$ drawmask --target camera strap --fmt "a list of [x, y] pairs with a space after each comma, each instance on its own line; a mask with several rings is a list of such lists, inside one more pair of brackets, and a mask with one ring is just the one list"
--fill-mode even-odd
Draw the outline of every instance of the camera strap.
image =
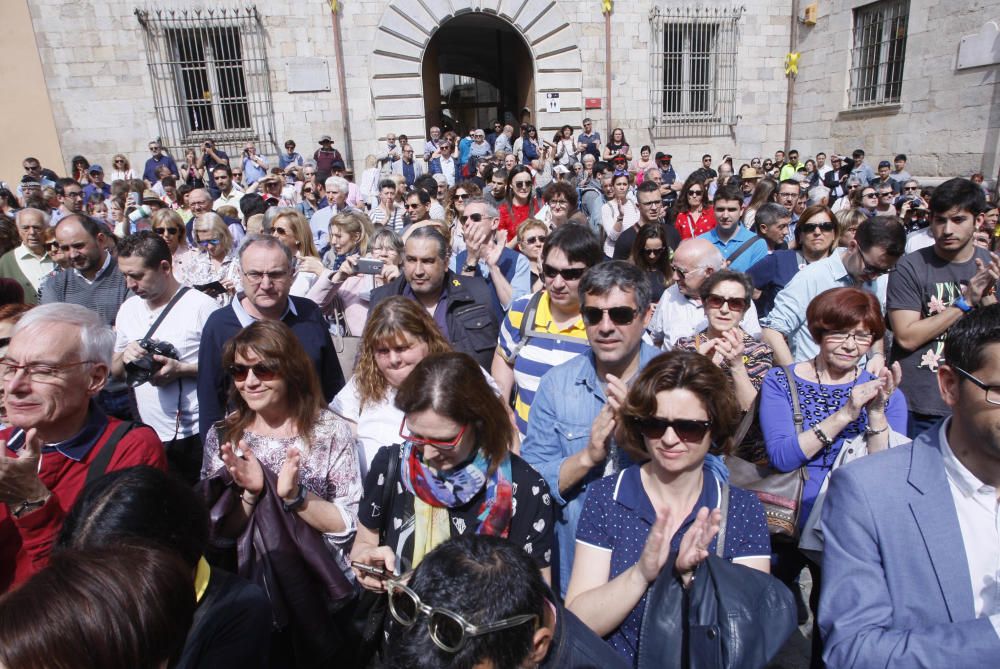
[[164, 319], [173, 307], [179, 300], [191, 287], [186, 286], [182, 286], [175, 294], [167, 304], [145, 334], [143, 339], [148, 339], [153, 335]]

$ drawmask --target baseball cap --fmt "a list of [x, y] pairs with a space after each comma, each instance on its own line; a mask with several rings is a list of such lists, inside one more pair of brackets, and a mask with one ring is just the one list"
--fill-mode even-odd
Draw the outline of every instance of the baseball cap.
[[883, 160], [878, 163], [878, 167], [880, 168], [885, 167], [891, 167], [891, 163], [887, 160]]
[[88, 173], [103, 173], [104, 171], [101, 165], [97, 164], [93, 164], [88, 168]]
[[626, 162], [627, 164], [627, 157], [623, 155], [620, 154], [613, 157], [612, 162]]
[[332, 142], [332, 140], [331, 136], [327, 135], [323, 135], [319, 138], [318, 143], [331, 142]]
[[665, 153], [659, 154], [658, 152], [657, 156], [657, 160], [659, 161], [664, 160], [668, 161], [672, 160], [672, 155], [670, 154]]

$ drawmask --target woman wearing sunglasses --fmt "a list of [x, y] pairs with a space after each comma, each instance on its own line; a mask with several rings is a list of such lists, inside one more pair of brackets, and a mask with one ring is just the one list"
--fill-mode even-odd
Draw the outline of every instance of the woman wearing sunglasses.
[[675, 205], [675, 220], [674, 224], [679, 233], [682, 240], [696, 237], [709, 231], [716, 226], [714, 208], [708, 205], [708, 185], [696, 176], [688, 178], [682, 187]]
[[[453, 535], [480, 534], [503, 537], [525, 550], [548, 581], [552, 544], [553, 509], [548, 487], [540, 475], [510, 450], [514, 434], [505, 404], [493, 391], [480, 367], [464, 353], [439, 353], [421, 360], [398, 389], [394, 405], [405, 414], [398, 431], [401, 444], [382, 448], [375, 457], [365, 483], [365, 492], [358, 515], [358, 529], [351, 558], [360, 564], [384, 569], [391, 578], [417, 566], [426, 554]], [[381, 591], [386, 587], [384, 578], [355, 567], [358, 582], [367, 589]], [[390, 459], [394, 459], [392, 480], [386, 481]]]
[[[721, 477], [705, 457], [713, 444], [725, 448], [739, 423], [739, 406], [733, 393], [719, 391], [729, 384], [724, 372], [704, 356], [686, 351], [670, 351], [652, 360], [639, 375], [617, 415], [621, 426], [620, 445], [637, 464], [591, 485], [577, 530], [576, 554], [566, 599], [567, 607], [635, 666], [647, 591], [662, 570], [670, 552], [676, 553], [675, 572], [685, 585], [689, 584], [697, 565], [717, 549], [714, 540], [720, 524]], [[726, 532], [722, 555], [730, 561], [768, 573], [771, 551], [763, 507], [754, 494], [731, 486], [726, 514]]]
[[196, 244], [195, 250], [185, 263], [181, 283], [192, 287], [209, 286], [217, 281], [224, 289], [223, 293], [213, 289], [205, 289], [222, 305], [228, 305], [234, 294], [240, 290], [242, 285], [237, 254], [233, 246], [232, 234], [223, 219], [215, 212], [206, 212], [195, 218], [192, 231]]
[[534, 191], [534, 182], [530, 168], [523, 165], [515, 165], [508, 173], [506, 195], [504, 201], [498, 204], [498, 210], [500, 217], [500, 222], [498, 227], [506, 233], [508, 246], [515, 244], [517, 227], [529, 217], [536, 217], [542, 206]]
[[[313, 235], [309, 223], [300, 212], [292, 208], [281, 208], [271, 221], [269, 233], [291, 250], [296, 259], [296, 276], [288, 294], [301, 297], [306, 295], [326, 268], [316, 248]], [[334, 248], [335, 253], [349, 254], [349, 248], [339, 252]]]
[[[870, 453], [887, 448], [890, 429], [906, 435], [907, 417], [906, 399], [898, 389], [901, 371], [898, 362], [873, 376], [859, 364], [875, 342], [882, 338], [886, 330], [879, 301], [872, 293], [854, 288], [835, 288], [821, 293], [809, 304], [806, 314], [809, 332], [821, 348], [817, 357], [792, 366], [800, 411], [804, 419], [801, 431], [796, 432], [790, 386], [784, 367], [773, 367], [767, 375], [761, 388], [760, 419], [771, 467], [787, 473], [804, 466], [808, 475], [804, 485], [799, 518], [800, 527], [806, 523], [818, 493], [845, 441], [863, 435]], [[818, 601], [820, 580], [819, 564], [809, 560], [793, 545], [775, 547], [779, 556], [775, 575], [791, 586], [804, 565], [809, 567], [813, 579], [811, 605], [814, 615]]]
[[812, 263], [830, 256], [837, 247], [841, 236], [841, 225], [838, 218], [826, 205], [814, 205], [803, 212], [794, 230], [795, 249], [776, 250], [753, 265], [747, 272], [751, 279], [755, 290], [755, 303], [760, 317], [766, 316], [773, 307], [775, 297], [801, 269]]
[[658, 302], [665, 289], [673, 284], [673, 270], [671, 262], [671, 250], [666, 227], [661, 225], [644, 225], [639, 230], [633, 243], [630, 255], [631, 262], [649, 275], [652, 287], [652, 294], [655, 298], [654, 304]]
[[479, 186], [469, 181], [463, 181], [447, 189], [444, 198], [445, 220], [451, 232], [452, 248], [453, 256], [457, 257], [458, 253], [465, 250], [465, 245], [463, 231], [464, 213], [466, 204], [470, 198], [481, 197], [482, 192]]
[[110, 183], [120, 180], [127, 181], [140, 178], [140, 176], [131, 168], [130, 163], [125, 154], [114, 154], [112, 161], [112, 169], [110, 172]]
[[169, 247], [172, 257], [172, 266], [174, 275], [177, 280], [183, 282], [186, 270], [184, 265], [195, 260], [196, 255], [187, 244], [184, 222], [180, 214], [175, 210], [164, 208], [153, 212], [151, 219], [151, 228], [154, 233], [164, 239]]
[[530, 217], [520, 224], [517, 231], [518, 249], [529, 260], [531, 288], [530, 292], [534, 293], [543, 288], [541, 259], [543, 247], [547, 238], [549, 229], [543, 221]]

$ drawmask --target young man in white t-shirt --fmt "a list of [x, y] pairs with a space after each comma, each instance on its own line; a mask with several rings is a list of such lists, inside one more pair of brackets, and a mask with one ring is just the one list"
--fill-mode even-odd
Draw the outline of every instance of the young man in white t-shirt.
[[[209, 316], [219, 306], [214, 299], [194, 289], [184, 289], [173, 276], [170, 251], [164, 239], [149, 230], [125, 237], [118, 245], [118, 265], [133, 296], [123, 303], [117, 315], [115, 353], [112, 364], [112, 375], [119, 379], [126, 379], [133, 388], [141, 420], [154, 429], [164, 444], [170, 470], [192, 485], [198, 480], [202, 457], [202, 448], [198, 427], [198, 399], [197, 395], [198, 351], [203, 327]], [[139, 342], [148, 338], [148, 342], [156, 342], [159, 352], [150, 351]], [[144, 379], [141, 370], [151, 362], [153, 373]], [[163, 354], [169, 345], [176, 351], [176, 359]], [[151, 326], [165, 313], [155, 330], [149, 333]]]

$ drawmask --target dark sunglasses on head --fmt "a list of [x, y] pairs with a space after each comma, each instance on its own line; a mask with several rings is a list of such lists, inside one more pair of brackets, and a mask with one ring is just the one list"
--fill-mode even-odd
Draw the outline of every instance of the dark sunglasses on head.
[[831, 222], [824, 222], [820, 223], [806, 223], [799, 225], [799, 229], [804, 233], [808, 234], [819, 230], [823, 232], [832, 232], [836, 229], [836, 225]]
[[262, 363], [258, 363], [253, 365], [244, 365], [235, 363], [230, 365], [227, 371], [236, 381], [241, 382], [245, 381], [248, 377], [250, 371], [253, 371], [255, 377], [260, 381], [267, 382], [276, 378], [278, 374], [276, 370]]
[[639, 312], [638, 309], [625, 306], [620, 306], [608, 308], [602, 308], [590, 306], [585, 306], [581, 308], [581, 315], [585, 324], [589, 326], [597, 325], [602, 322], [604, 313], [606, 312], [613, 324], [622, 326], [632, 323]]
[[560, 276], [566, 281], [572, 281], [579, 280], [586, 271], [587, 268], [571, 268], [559, 269], [543, 263], [542, 269], [544, 277], [551, 279]]
[[705, 305], [709, 308], [716, 309], [720, 309], [723, 304], [727, 304], [732, 311], [745, 311], [748, 307], [748, 299], [739, 297], [729, 297], [729, 298], [714, 294], [709, 294], [705, 300]]
[[161, 235], [165, 233], [169, 235], [174, 235], [178, 232], [178, 228], [174, 227], [169, 227], [163, 228], [162, 226], [158, 228], [153, 228], [154, 233]]
[[636, 424], [641, 434], [647, 439], [654, 440], [662, 438], [668, 428], [672, 428], [680, 440], [689, 443], [695, 443], [701, 441], [712, 424], [710, 420], [696, 420], [686, 419], [670, 420], [651, 416], [649, 417], [632, 417], [632, 422]]

